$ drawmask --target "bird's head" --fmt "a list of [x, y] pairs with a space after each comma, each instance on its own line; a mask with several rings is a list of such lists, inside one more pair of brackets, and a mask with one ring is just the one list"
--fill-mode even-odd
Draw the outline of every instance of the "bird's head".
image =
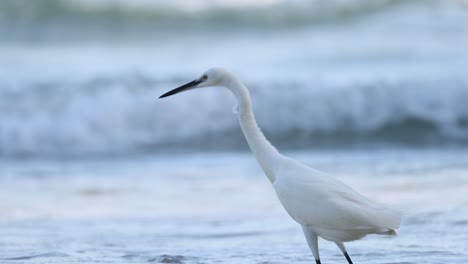
[[217, 67], [216, 68], [212, 68], [203, 73], [202, 76], [190, 82], [172, 90], [160, 96], [159, 98], [167, 97], [175, 94], [193, 89], [214, 86], [227, 86], [231, 79], [232, 75], [229, 71], [223, 68]]

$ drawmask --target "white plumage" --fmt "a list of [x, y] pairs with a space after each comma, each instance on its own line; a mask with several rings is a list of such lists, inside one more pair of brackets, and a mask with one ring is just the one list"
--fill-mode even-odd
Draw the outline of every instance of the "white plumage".
[[258, 127], [253, 114], [250, 97], [248, 90], [235, 75], [222, 68], [214, 68], [209, 70], [199, 78], [187, 84], [173, 90], [161, 96], [161, 98], [191, 89], [212, 86], [218, 86], [228, 88], [236, 97], [239, 105], [234, 108], [243, 132], [250, 147], [260, 165], [271, 182], [281, 203], [289, 215], [302, 226], [307, 241], [317, 263], [321, 263], [318, 248], [318, 237], [335, 242], [344, 254], [348, 262], [352, 263], [343, 243], [348, 241], [357, 240], [369, 234], [376, 234], [393, 235], [399, 226], [401, 217], [399, 213], [367, 199], [337, 179], [331, 176], [306, 166], [279, 153], [268, 141]]
[[298, 223], [314, 231], [319, 236], [332, 241], [349, 241], [358, 239], [370, 233], [386, 234], [399, 227], [400, 218], [399, 214], [369, 200], [335, 178], [308, 167], [292, 159], [285, 158], [278, 162], [282, 167], [276, 180], [273, 184], [279, 199], [290, 216]]

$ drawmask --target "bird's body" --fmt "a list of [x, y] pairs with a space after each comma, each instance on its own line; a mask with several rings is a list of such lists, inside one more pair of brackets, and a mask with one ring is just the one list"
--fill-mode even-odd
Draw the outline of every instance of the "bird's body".
[[317, 263], [321, 263], [318, 248], [318, 237], [335, 242], [345, 255], [348, 262], [352, 262], [344, 246], [343, 242], [359, 239], [369, 234], [381, 234], [392, 235], [399, 226], [401, 214], [367, 199], [337, 179], [331, 176], [306, 166], [299, 162], [281, 154], [275, 149], [265, 137], [257, 125], [252, 109], [249, 92], [239, 79], [227, 70], [220, 68], [213, 68], [208, 71], [199, 79], [164, 94], [160, 98], [172, 95], [190, 89], [211, 86], [221, 86], [230, 89], [236, 97], [239, 104], [235, 112], [238, 118], [240, 125], [248, 143], [257, 160], [275, 189], [278, 198], [287, 212], [295, 221], [301, 225], [308, 243]]
[[273, 185], [277, 195], [283, 206], [291, 217], [300, 224], [324, 239], [336, 242], [344, 242], [359, 239], [370, 233], [383, 234], [390, 233], [399, 226], [399, 218], [398, 214], [368, 200], [352, 189], [335, 178], [305, 166], [298, 162], [286, 158], [285, 161], [280, 162], [282, 169]]

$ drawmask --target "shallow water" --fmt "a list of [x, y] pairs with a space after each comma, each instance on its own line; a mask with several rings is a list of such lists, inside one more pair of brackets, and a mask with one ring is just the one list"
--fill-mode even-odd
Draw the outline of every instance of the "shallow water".
[[[7, 263], [185, 263], [312, 263], [313, 259], [300, 229], [286, 214], [277, 200], [267, 179], [262, 173], [251, 154], [246, 152], [215, 152], [144, 156], [96, 160], [0, 160], [0, 263]], [[405, 215], [397, 237], [372, 236], [346, 245], [354, 263], [465, 263], [468, 258], [468, 195], [468, 149], [382, 149], [326, 150], [288, 153], [289, 155], [317, 168], [339, 176], [342, 180], [370, 198], [402, 210]], [[333, 243], [320, 240], [320, 250], [323, 263], [346, 263]]]

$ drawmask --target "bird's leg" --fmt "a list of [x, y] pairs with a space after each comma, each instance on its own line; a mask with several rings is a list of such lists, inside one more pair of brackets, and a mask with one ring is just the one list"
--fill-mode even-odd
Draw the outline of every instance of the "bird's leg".
[[310, 230], [305, 226], [302, 226], [303, 231], [310, 249], [311, 249], [312, 252], [316, 262], [316, 264], [321, 264], [318, 247], [318, 237], [315, 233]]
[[346, 250], [345, 246], [344, 246], [343, 242], [335, 242], [336, 244], [340, 249], [347, 260], [348, 262], [348, 264], [353, 264], [353, 263], [349, 255]]

